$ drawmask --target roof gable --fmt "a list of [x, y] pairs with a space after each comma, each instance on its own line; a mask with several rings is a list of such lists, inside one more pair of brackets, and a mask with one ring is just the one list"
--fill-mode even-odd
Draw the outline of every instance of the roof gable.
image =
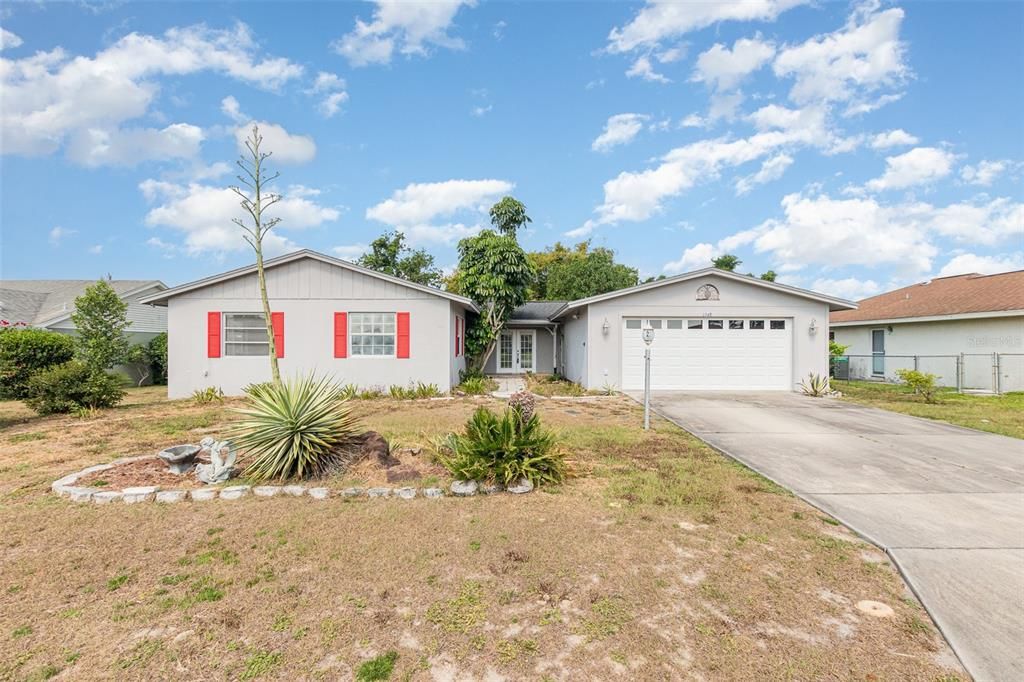
[[754, 286], [762, 287], [799, 297], [828, 303], [831, 310], [847, 310], [856, 308], [857, 304], [851, 301], [815, 292], [732, 272], [713, 267], [710, 267], [603, 294], [568, 302], [550, 318], [559, 317], [576, 308], [615, 298], [684, 282], [703, 277], [716, 276]]
[[[266, 270], [305, 259], [311, 259], [414, 290], [430, 294], [460, 303], [474, 311], [478, 310], [470, 299], [431, 287], [414, 283], [407, 280], [382, 273], [308, 249], [304, 249], [265, 261], [264, 266]], [[179, 295], [231, 280], [250, 275], [256, 272], [256, 265], [252, 264], [230, 271], [173, 287], [154, 295], [143, 298], [142, 303], [158, 305], [166, 305], [167, 300]]]
[[862, 300], [857, 310], [840, 312], [832, 316], [830, 322], [839, 323], [959, 315], [1024, 310], [1024, 270], [991, 275], [982, 275], [975, 273], [939, 278], [905, 287]]

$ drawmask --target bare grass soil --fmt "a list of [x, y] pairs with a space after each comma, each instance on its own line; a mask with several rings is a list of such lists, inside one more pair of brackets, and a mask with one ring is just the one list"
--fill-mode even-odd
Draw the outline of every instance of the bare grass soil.
[[[396, 680], [765, 679], [966, 680], [945, 644], [883, 554], [802, 502], [659, 419], [645, 434], [636, 405], [624, 398], [588, 402], [544, 401], [537, 406], [543, 422], [556, 431], [577, 476], [564, 485], [521, 496], [501, 495], [462, 499], [364, 500], [280, 498], [174, 504], [96, 505], [70, 503], [48, 492], [50, 482], [71, 470], [217, 434], [231, 417], [232, 400], [205, 406], [163, 400], [157, 388], [132, 392], [127, 404], [90, 419], [33, 416], [16, 403], [0, 403], [0, 679], [147, 680], [325, 679]], [[460, 428], [476, 406], [500, 401], [468, 398], [449, 401], [360, 401], [356, 407], [366, 426], [427, 456], [434, 436]], [[855, 608], [860, 600], [879, 600], [895, 609], [890, 618], [871, 617]]]

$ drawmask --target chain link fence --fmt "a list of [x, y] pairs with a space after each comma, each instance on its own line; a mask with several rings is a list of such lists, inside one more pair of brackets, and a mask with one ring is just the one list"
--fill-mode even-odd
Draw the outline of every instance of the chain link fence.
[[915, 370], [936, 375], [938, 386], [954, 387], [959, 391], [975, 391], [999, 394], [1024, 390], [1024, 353], [996, 353], [978, 354], [963, 353], [955, 355], [890, 355], [880, 354], [835, 356], [831, 360], [831, 375], [836, 380], [858, 380], [898, 382], [897, 371], [902, 369]]

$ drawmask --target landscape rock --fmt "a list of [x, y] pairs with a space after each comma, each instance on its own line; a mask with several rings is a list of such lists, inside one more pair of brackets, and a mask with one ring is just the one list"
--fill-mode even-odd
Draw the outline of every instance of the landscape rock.
[[134, 487], [128, 487], [123, 489], [123, 501], [127, 504], [144, 502], [152, 500], [159, 488], [158, 486], [136, 486]]
[[391, 454], [389, 445], [386, 439], [378, 433], [374, 431], [367, 431], [359, 436], [357, 440], [361, 457], [368, 458], [375, 458], [383, 467], [388, 468], [398, 465], [401, 462]]
[[391, 496], [391, 489], [384, 487], [375, 487], [367, 489], [367, 496], [371, 498], [385, 498]]
[[416, 497], [417, 492], [416, 488], [410, 487], [395, 488], [394, 495], [402, 499], [412, 499]]
[[159, 503], [176, 503], [185, 500], [187, 496], [187, 491], [183, 490], [169, 490], [165, 491], [160, 491], [156, 493], [155, 501]]
[[533, 482], [526, 478], [522, 478], [513, 485], [508, 487], [507, 492], [515, 494], [522, 494], [531, 492], [534, 488]]
[[483, 494], [494, 494], [502, 492], [505, 488], [500, 484], [495, 484], [486, 484], [480, 487], [480, 492]]
[[309, 496], [315, 499], [323, 500], [328, 498], [330, 492], [328, 488], [319, 487], [321, 488], [309, 488], [307, 492]]
[[282, 486], [257, 486], [252, 489], [253, 494], [259, 497], [274, 497], [282, 491]]
[[282, 488], [282, 492], [287, 495], [294, 496], [301, 496], [305, 494], [307, 490], [305, 486], [297, 485], [287, 485]]
[[425, 488], [420, 491], [422, 495], [427, 498], [440, 498], [444, 496], [444, 491], [440, 488]]
[[422, 474], [414, 467], [406, 465], [401, 465], [386, 469], [386, 478], [387, 482], [392, 483], [422, 479]]
[[102, 491], [93, 494], [92, 501], [97, 504], [107, 504], [113, 502], [120, 501], [123, 497], [123, 493], [120, 491]]
[[479, 485], [476, 481], [461, 481], [457, 480], [452, 482], [450, 488], [452, 493], [457, 496], [471, 496], [477, 493]]
[[193, 489], [190, 494], [192, 500], [197, 501], [207, 501], [212, 500], [218, 497], [220, 491], [217, 489]]
[[219, 496], [223, 499], [231, 500], [238, 499], [248, 494], [251, 490], [251, 486], [245, 485], [238, 485], [234, 486], [229, 486], [222, 489]]
[[72, 502], [89, 502], [96, 491], [94, 488], [76, 487], [68, 487], [63, 489]]
[[350, 487], [342, 490], [341, 495], [346, 498], [353, 498], [361, 496], [364, 492], [364, 488], [354, 487]]

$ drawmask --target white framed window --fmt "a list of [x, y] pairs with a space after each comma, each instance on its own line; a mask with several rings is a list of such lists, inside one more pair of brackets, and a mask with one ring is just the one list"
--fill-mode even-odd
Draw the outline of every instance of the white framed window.
[[762, 330], [765, 328], [765, 324], [764, 320], [749, 320], [749, 330]]
[[662, 320], [658, 319], [650, 319], [647, 321], [651, 329], [662, 329]]
[[681, 330], [683, 327], [683, 321], [680, 319], [669, 319], [666, 321], [667, 329], [674, 330]]
[[247, 313], [223, 313], [223, 320], [224, 334], [223, 351], [224, 356], [261, 356], [266, 357], [269, 353], [269, 344], [264, 314], [260, 312], [251, 312]]
[[770, 320], [770, 330], [784, 330], [786, 327], [785, 320]]
[[708, 330], [720, 330], [724, 328], [724, 321], [719, 319], [720, 320], [708, 320]]
[[641, 329], [641, 320], [637, 319], [626, 319], [626, 329]]
[[396, 318], [395, 313], [349, 313], [348, 318], [351, 356], [395, 356]]
[[740, 330], [744, 329], [744, 320], [729, 320], [729, 330]]
[[703, 319], [691, 319], [687, 321], [687, 329], [703, 329], [704, 323]]

